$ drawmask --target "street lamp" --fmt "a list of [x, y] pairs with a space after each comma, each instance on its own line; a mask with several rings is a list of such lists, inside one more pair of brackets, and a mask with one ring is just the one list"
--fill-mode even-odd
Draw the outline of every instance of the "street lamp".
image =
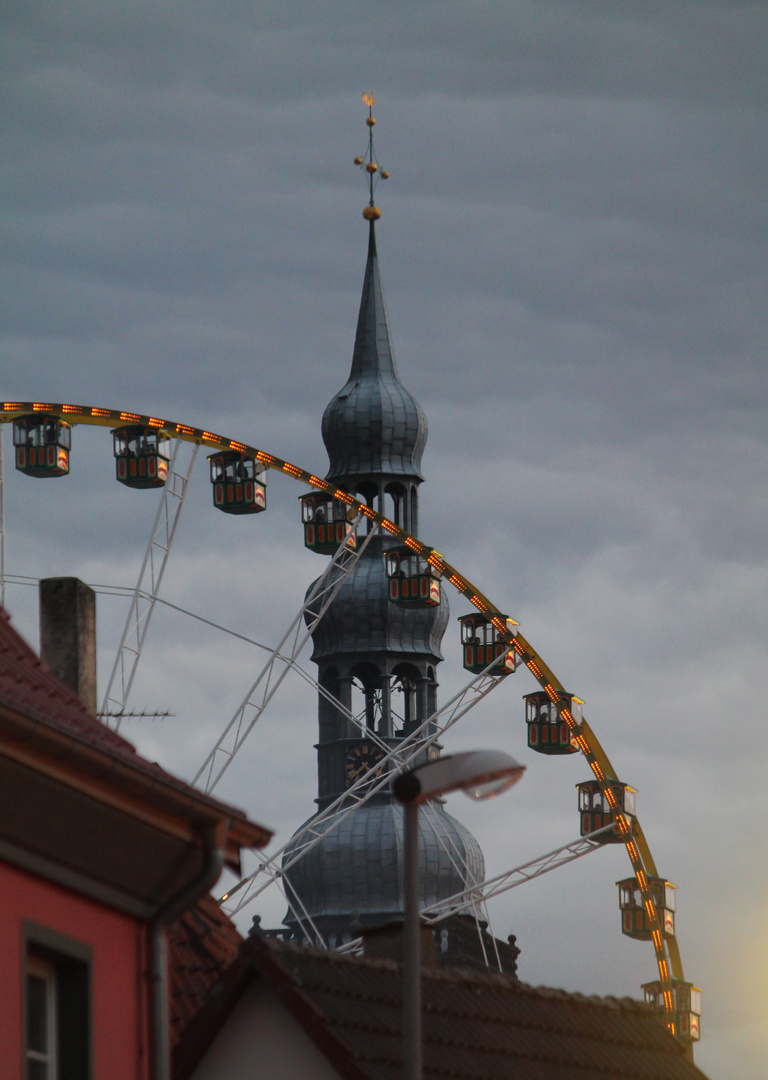
[[403, 992], [404, 1080], [422, 1080], [421, 1004], [421, 968], [418, 872], [418, 807], [428, 800], [458, 790], [475, 799], [491, 798], [510, 788], [520, 779], [525, 768], [508, 755], [498, 751], [473, 751], [443, 757], [400, 774], [393, 782], [392, 789], [394, 795], [404, 808], [404, 894]]

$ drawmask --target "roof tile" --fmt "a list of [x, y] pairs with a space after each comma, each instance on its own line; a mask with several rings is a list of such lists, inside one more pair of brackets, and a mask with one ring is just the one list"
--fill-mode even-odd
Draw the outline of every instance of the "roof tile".
[[207, 1002], [226, 970], [236, 959], [243, 939], [234, 925], [210, 895], [205, 895], [173, 924], [169, 932], [169, 967], [171, 1026], [171, 1044], [176, 1045], [184, 1029]]
[[0, 718], [7, 721], [10, 738], [20, 738], [16, 725], [16, 713], [38, 725], [40, 734], [48, 738], [47, 753], [55, 758], [57, 751], [50, 746], [50, 734], [62, 736], [76, 744], [102, 752], [112, 759], [99, 764], [94, 774], [103, 777], [110, 774], [115, 759], [128, 765], [131, 782], [138, 781], [140, 790], [145, 793], [151, 790], [154, 799], [161, 801], [169, 796], [178, 801], [179, 794], [197, 814], [202, 808], [226, 815], [248, 829], [262, 833], [261, 845], [269, 840], [269, 832], [248, 821], [244, 813], [205, 794], [138, 754], [132, 744], [89, 712], [80, 699], [53, 675], [30, 647], [11, 625], [8, 613], [0, 606]]
[[[619, 1080], [702, 1080], [703, 1075], [687, 1057], [685, 1051], [644, 1004], [628, 999], [587, 997], [562, 991], [528, 986], [500, 976], [467, 970], [425, 969], [422, 990], [424, 1013], [424, 1060], [426, 1080], [449, 1078], [461, 1080]], [[243, 949], [252, 951], [254, 968], [265, 971], [281, 991], [282, 998], [299, 1018], [307, 1005], [321, 1018], [323, 1038], [333, 1040], [339, 1054], [347, 1054], [351, 1076], [362, 1073], [373, 1080], [394, 1080], [402, 1071], [401, 1020], [401, 968], [394, 963], [301, 950], [271, 942], [252, 945], [250, 941]]]
[[138, 757], [132, 744], [102, 723], [90, 713], [80, 700], [51, 673], [31, 648], [10, 624], [10, 616], [0, 607], [0, 703], [112, 752], [134, 758]]

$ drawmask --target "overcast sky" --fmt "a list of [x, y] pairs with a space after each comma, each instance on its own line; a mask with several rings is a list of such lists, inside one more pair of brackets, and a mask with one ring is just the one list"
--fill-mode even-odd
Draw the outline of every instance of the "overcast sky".
[[[74, 402], [162, 416], [250, 443], [322, 474], [326, 466], [319, 418], [348, 372], [366, 251], [365, 186], [352, 161], [367, 142], [361, 91], [375, 91], [377, 160], [392, 176], [378, 191], [380, 261], [400, 375], [429, 415], [421, 534], [515, 619], [561, 680], [586, 701], [586, 715], [621, 777], [638, 788], [639, 816], [661, 873], [678, 885], [678, 934], [686, 976], [705, 991], [699, 1065], [715, 1079], [765, 1077], [768, 981], [765, 676], [768, 508], [766, 420], [766, 113], [768, 9], [764, 3], [667, 0], [350, 3], [134, 2], [5, 0], [2, 16], [2, 274], [0, 336], [4, 399]], [[214, 512], [201, 453], [162, 596], [261, 642], [276, 643], [323, 563], [302, 547], [294, 483], [273, 477], [267, 514], [243, 520]], [[107, 432], [76, 428], [70, 478], [42, 484], [6, 470], [6, 568], [11, 575], [75, 574], [96, 585], [135, 584], [158, 496], [117, 486]], [[610, 847], [508, 895], [491, 910], [497, 935], [518, 934], [521, 977], [533, 983], [633, 996], [656, 975], [651, 947], [622, 937], [614, 882], [630, 872], [623, 849]], [[260, 651], [165, 609], [157, 612], [131, 705], [176, 715], [123, 728], [145, 754], [190, 778], [257, 672]], [[580, 760], [550, 759], [526, 751], [521, 695], [535, 688], [526, 671], [508, 679], [446, 742], [447, 748], [499, 745], [528, 764], [525, 781], [493, 808], [449, 803], [480, 839], [494, 873], [577, 837], [575, 783], [589, 774]], [[295, 679], [260, 725], [218, 792], [286, 838], [314, 808], [314, 692]], [[126, 612], [126, 600], [100, 595], [102, 691]], [[455, 595], [441, 674], [443, 700], [462, 684], [455, 618], [467, 609]], [[36, 644], [35, 589], [11, 583], [5, 596], [17, 626]], [[264, 901], [264, 922], [275, 925], [283, 915], [280, 900]]]

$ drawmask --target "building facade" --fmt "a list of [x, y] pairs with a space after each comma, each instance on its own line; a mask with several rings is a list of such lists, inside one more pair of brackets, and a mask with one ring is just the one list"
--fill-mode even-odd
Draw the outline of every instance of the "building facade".
[[69, 688], [58, 680], [11, 627], [6, 613], [0, 608], [0, 982], [0, 1074], [4, 1080], [88, 1080], [94, 1076], [120, 1080], [165, 1080], [169, 1075], [167, 934], [169, 926], [213, 886], [225, 865], [239, 872], [241, 848], [267, 844], [271, 833], [247, 819], [242, 812], [198, 792], [139, 755], [127, 740], [101, 723]]

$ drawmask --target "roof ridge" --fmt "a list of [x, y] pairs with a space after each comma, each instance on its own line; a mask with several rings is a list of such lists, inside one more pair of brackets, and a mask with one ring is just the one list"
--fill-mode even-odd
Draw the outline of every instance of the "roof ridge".
[[[422, 977], [436, 983], [467, 986], [473, 984], [478, 987], [498, 988], [509, 993], [536, 998], [547, 998], [614, 1011], [636, 1012], [647, 1013], [649, 1008], [645, 1001], [635, 998], [610, 995], [583, 994], [578, 990], [567, 990], [562, 987], [550, 986], [537, 986], [511, 979], [508, 975], [495, 971], [480, 971], [475, 968], [441, 967], [430, 966], [422, 969]], [[318, 947], [258, 937], [259, 943], [273, 955], [275, 962], [280, 962], [281, 956], [298, 958], [327, 964], [348, 963], [360, 968], [394, 972], [401, 970], [402, 964], [397, 960], [392, 960], [385, 957], [369, 957], [351, 954], [340, 956]]]
[[[644, 1013], [650, 1008], [644, 1001], [626, 996], [620, 997], [613, 995], [590, 995], [557, 987], [537, 986], [511, 978], [503, 973], [492, 971], [480, 971], [475, 968], [430, 966], [422, 967], [423, 979], [441, 983], [484, 986], [540, 998], [552, 998], [579, 1004], [601, 1007], [612, 1010], [638, 1010]], [[341, 956], [314, 946], [306, 946], [274, 939], [260, 937], [252, 940], [258, 940], [265, 949], [276, 955], [275, 959], [279, 962], [279, 954], [330, 964], [348, 963], [364, 968], [380, 970], [399, 971], [402, 966], [400, 962], [388, 958], [349, 954]]]

